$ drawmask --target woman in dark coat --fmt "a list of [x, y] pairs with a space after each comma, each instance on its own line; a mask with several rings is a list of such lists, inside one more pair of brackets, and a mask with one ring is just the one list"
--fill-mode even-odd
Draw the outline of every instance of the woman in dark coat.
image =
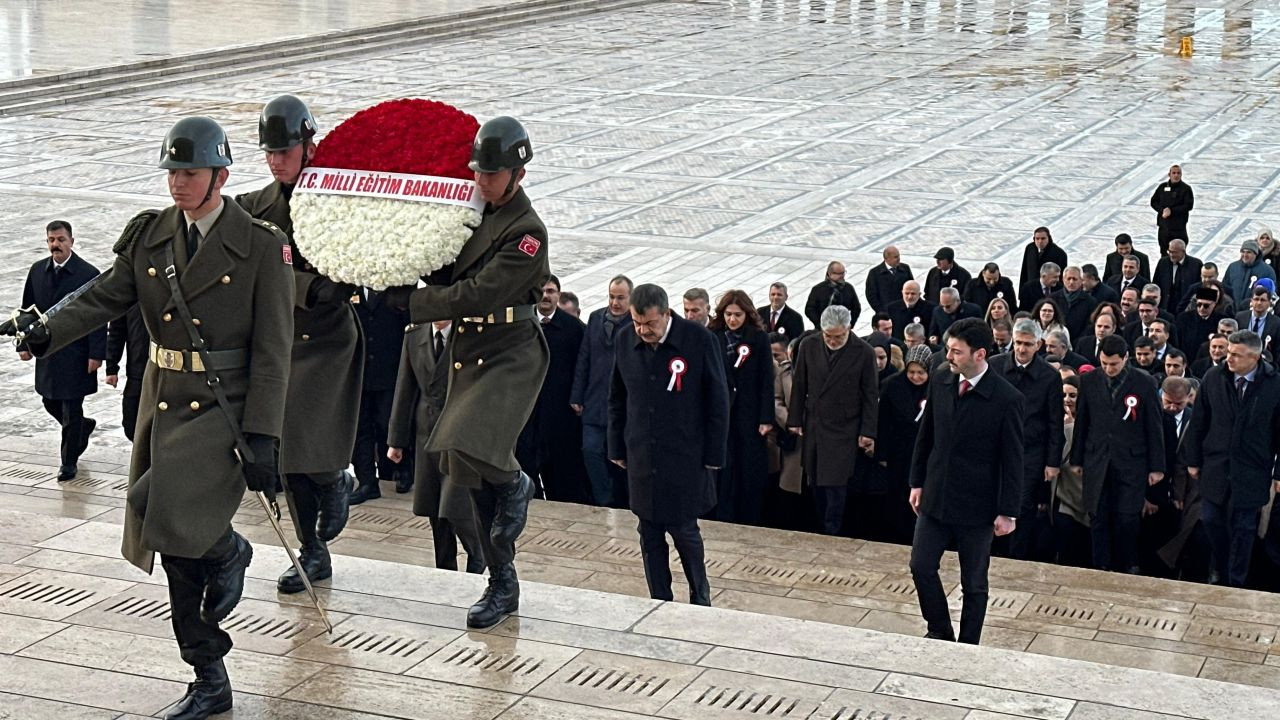
[[730, 290], [721, 297], [709, 327], [721, 348], [730, 396], [729, 452], [727, 465], [719, 472], [715, 519], [753, 525], [760, 524], [768, 471], [766, 436], [774, 424], [774, 384], [772, 355], [767, 334], [749, 296], [743, 290]]
[[928, 388], [930, 352], [927, 347], [918, 346], [908, 351], [905, 369], [884, 381], [881, 386], [879, 409], [879, 438], [876, 455], [886, 478], [886, 506], [883, 514], [886, 540], [910, 545], [914, 530], [914, 515], [908, 503], [910, 465]]

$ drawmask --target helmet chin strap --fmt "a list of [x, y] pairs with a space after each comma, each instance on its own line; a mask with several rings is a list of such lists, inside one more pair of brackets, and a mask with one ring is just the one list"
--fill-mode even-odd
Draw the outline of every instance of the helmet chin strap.
[[515, 188], [515, 186], [518, 181], [522, 168], [512, 168], [510, 178], [503, 193], [502, 198], [504, 202], [508, 201]]
[[211, 168], [212, 173], [210, 182], [206, 193], [200, 204], [201, 207], [210, 200], [214, 191], [217, 180], [219, 168]]

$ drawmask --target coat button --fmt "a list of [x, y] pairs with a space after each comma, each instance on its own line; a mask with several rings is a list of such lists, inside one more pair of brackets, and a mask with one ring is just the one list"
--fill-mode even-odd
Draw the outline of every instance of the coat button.
[[168, 409], [168, 402], [160, 401], [157, 406], [160, 411], [164, 411]]
[[171, 313], [165, 313], [162, 317], [163, 321], [168, 322], [172, 320], [172, 317]]
[[304, 334], [300, 337], [303, 341], [307, 341], [311, 339], [309, 334]]
[[483, 365], [484, 361], [483, 358], [478, 358], [477, 361], [477, 365]]
[[193, 401], [189, 404], [192, 411], [198, 411], [200, 408], [200, 403], [197, 401]]
[[476, 328], [476, 332], [478, 333], [482, 333], [484, 329], [484, 326], [479, 326]]
[[228, 275], [224, 275], [221, 279], [221, 283], [224, 284], [229, 284], [231, 281], [231, 277]]
[[198, 318], [193, 318], [192, 320], [192, 324], [197, 327], [201, 325], [201, 320]]
[[148, 268], [147, 272], [149, 276], [154, 277], [157, 275], [157, 270], [153, 267], [149, 267], [151, 268]]
[[455, 362], [454, 365], [454, 369], [457, 370], [461, 370], [463, 366], [461, 362]]
[[458, 334], [459, 333], [463, 333], [465, 330], [465, 326], [463, 325], [459, 325], [457, 329]]

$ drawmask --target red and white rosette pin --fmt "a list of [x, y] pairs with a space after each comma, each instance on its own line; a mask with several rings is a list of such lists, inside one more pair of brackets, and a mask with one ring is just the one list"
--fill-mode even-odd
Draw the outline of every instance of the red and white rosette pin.
[[741, 366], [751, 354], [751, 350], [749, 346], [745, 344], [740, 344], [736, 349], [737, 358], [733, 366], [736, 369], [741, 367]]
[[677, 356], [670, 361], [669, 368], [671, 374], [667, 389], [668, 392], [675, 391], [677, 392], [682, 391], [682, 378], [688, 369], [687, 362], [684, 358]]
[[1126, 410], [1121, 420], [1130, 421], [1136, 421], [1137, 413], [1137, 409], [1140, 401], [1136, 395], [1131, 394], [1124, 397], [1124, 403], [1126, 407]]

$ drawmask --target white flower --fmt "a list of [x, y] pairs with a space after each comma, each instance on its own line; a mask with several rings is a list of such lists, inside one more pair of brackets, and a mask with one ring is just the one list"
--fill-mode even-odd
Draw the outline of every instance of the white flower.
[[322, 274], [336, 281], [365, 286], [378, 290], [393, 286], [414, 284], [423, 276], [453, 262], [481, 220], [481, 213], [471, 208], [446, 204], [354, 196], [297, 192], [292, 196], [290, 209], [294, 228], [294, 240], [303, 256]]

